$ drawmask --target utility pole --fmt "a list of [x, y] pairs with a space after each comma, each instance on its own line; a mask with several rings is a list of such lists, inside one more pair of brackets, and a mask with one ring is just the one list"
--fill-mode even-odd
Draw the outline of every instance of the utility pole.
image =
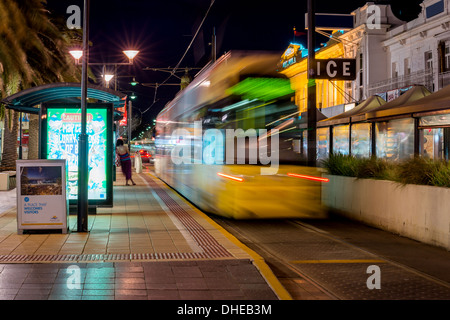
[[211, 45], [212, 49], [212, 61], [213, 63], [216, 62], [217, 58], [217, 51], [216, 44], [217, 46], [216, 40], [216, 36], [215, 27], [213, 28], [212, 43]]
[[129, 152], [131, 152], [131, 143], [132, 125], [132, 102], [130, 99], [129, 101], [127, 113], [128, 119], [127, 118], [128, 132], [127, 131], [128, 138], [128, 144]]
[[308, 92], [307, 109], [307, 122], [308, 128], [307, 130], [308, 166], [314, 167], [316, 166], [317, 148], [317, 140], [316, 136], [317, 132], [317, 118], [316, 95], [316, 82], [314, 78], [315, 54], [315, 7], [314, 0], [308, 0], [308, 76], [308, 87], [307, 94]]
[[88, 168], [88, 145], [87, 124], [87, 82], [88, 73], [87, 73], [89, 54], [89, 14], [90, 0], [84, 0], [83, 43], [82, 79], [81, 88], [81, 132], [79, 136], [78, 167], [78, 198], [77, 227], [77, 232], [87, 232], [88, 230], [87, 224], [88, 220], [88, 179], [89, 175]]

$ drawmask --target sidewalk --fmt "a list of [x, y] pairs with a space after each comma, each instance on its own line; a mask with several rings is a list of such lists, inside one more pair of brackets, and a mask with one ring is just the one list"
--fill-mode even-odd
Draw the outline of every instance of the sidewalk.
[[[16, 205], [16, 189], [0, 192], [0, 299], [166, 299], [175, 300], [196, 299], [200, 300], [225, 299], [278, 300], [291, 298], [261, 258], [243, 245], [205, 215], [179, 196], [149, 172], [134, 174], [135, 186], [127, 186], [119, 170], [114, 185], [114, 206], [110, 208], [97, 208], [97, 215], [89, 215], [88, 222], [89, 233], [77, 233], [77, 215], [69, 215], [69, 234], [17, 234]], [[76, 288], [67, 285], [74, 265], [79, 267], [77, 275], [80, 283]]]

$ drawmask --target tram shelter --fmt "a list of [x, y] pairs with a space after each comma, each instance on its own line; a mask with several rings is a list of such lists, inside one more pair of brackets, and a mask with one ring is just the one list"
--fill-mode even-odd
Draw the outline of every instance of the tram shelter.
[[[30, 132], [30, 139], [33, 135], [38, 146], [37, 159], [66, 159], [69, 204], [75, 205], [77, 200], [78, 162], [78, 136], [81, 129], [81, 83], [54, 83], [30, 88], [8, 97], [1, 101], [7, 108], [21, 113], [20, 118], [25, 113], [38, 116], [39, 128], [38, 132]], [[87, 90], [88, 103], [87, 108], [87, 123], [89, 139], [89, 166], [90, 170], [88, 199], [90, 208], [113, 205], [113, 194], [112, 189], [115, 170], [114, 154], [115, 130], [114, 122], [122, 119], [127, 96], [120, 92], [96, 85], [89, 84]]]

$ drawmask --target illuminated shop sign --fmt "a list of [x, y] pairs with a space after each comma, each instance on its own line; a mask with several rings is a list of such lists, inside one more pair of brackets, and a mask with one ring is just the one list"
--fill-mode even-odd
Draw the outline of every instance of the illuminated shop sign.
[[[45, 116], [42, 125], [42, 147], [41, 152], [42, 158], [49, 159], [66, 159], [68, 177], [67, 182], [68, 187], [67, 196], [70, 201], [74, 202], [78, 197], [78, 149], [79, 135], [81, 132], [81, 109], [77, 106], [48, 105], [43, 108]], [[112, 167], [112, 153], [113, 149], [112, 136], [112, 105], [96, 105], [92, 107], [88, 107], [86, 116], [87, 120], [86, 128], [89, 139], [88, 163], [89, 169], [88, 192], [89, 203], [99, 205], [104, 204], [112, 205], [112, 183], [111, 179]]]
[[349, 59], [338, 58], [334, 59], [315, 59], [316, 66], [314, 64], [309, 75], [309, 79], [317, 79], [340, 80], [355, 80], [356, 76], [356, 59]]

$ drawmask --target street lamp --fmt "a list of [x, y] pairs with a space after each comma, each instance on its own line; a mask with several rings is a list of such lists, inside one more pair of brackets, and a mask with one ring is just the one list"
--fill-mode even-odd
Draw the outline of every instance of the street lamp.
[[[139, 52], [138, 50], [124, 50], [123, 52], [127, 57], [129, 61], [128, 62], [118, 63], [88, 63], [89, 66], [103, 66], [103, 71], [107, 65], [112, 66], [114, 66], [115, 70], [115, 72], [116, 84], [114, 89], [117, 90], [117, 74], [116, 76], [117, 70], [117, 66], [122, 65], [133, 65], [133, 60]], [[83, 55], [83, 51], [79, 50], [71, 50], [69, 52], [75, 60], [75, 64], [78, 65], [80, 64], [80, 59]], [[109, 88], [109, 84], [107, 82], [107, 88]], [[105, 74], [105, 72], [102, 73]]]
[[69, 52], [75, 60], [77, 65], [78, 63], [79, 65], [79, 60], [82, 56], [83, 55], [83, 51], [81, 50], [73, 50], [69, 51]]
[[129, 83], [131, 86], [135, 86], [139, 84], [135, 79], [135, 77], [133, 77], [133, 81]]
[[[133, 60], [139, 52], [138, 50], [124, 50], [123, 52], [127, 57], [129, 60], [129, 62], [123, 63], [90, 63], [87, 65], [131, 65], [133, 64]], [[76, 64], [80, 64], [79, 63], [80, 58], [83, 56], [83, 51], [81, 50], [71, 50], [69, 52], [75, 60]]]
[[133, 60], [139, 52], [138, 50], [124, 50], [123, 52], [128, 58], [130, 63], [133, 63]]
[[[118, 65], [132, 65], [134, 59], [139, 52], [138, 50], [126, 50], [122, 52], [128, 57], [129, 62], [125, 63], [89, 63], [89, 18], [90, 0], [84, 0], [83, 39], [83, 50], [71, 50], [69, 52], [75, 60], [76, 65], [80, 65], [80, 59], [85, 55], [82, 62], [81, 101], [81, 132], [79, 136], [78, 172], [79, 177], [78, 186], [78, 207], [77, 220], [79, 232], [88, 232], [87, 224], [88, 216], [88, 144], [87, 123], [87, 95], [88, 75], [87, 68], [91, 65], [102, 65], [104, 71], [106, 65], [114, 65], [116, 70]], [[109, 81], [114, 77], [103, 72], [104, 77], [107, 87], [109, 87]], [[131, 121], [131, 111], [129, 120]], [[131, 135], [131, 125], [130, 127], [130, 137]], [[130, 106], [131, 109], [131, 101]]]
[[106, 88], [109, 88], [109, 83], [114, 76], [115, 75], [109, 74], [103, 74], [102, 76], [104, 79]]

